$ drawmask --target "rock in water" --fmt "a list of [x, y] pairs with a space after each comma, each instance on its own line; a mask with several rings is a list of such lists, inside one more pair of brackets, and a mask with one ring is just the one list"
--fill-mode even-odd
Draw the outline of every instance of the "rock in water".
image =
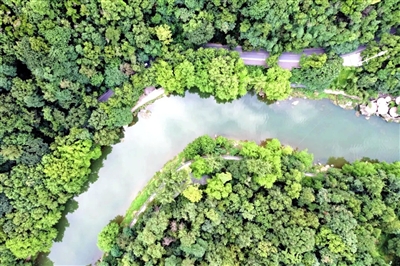
[[299, 101], [295, 101], [291, 104], [295, 106], [299, 103]]
[[390, 116], [395, 118], [399, 116], [397, 112], [397, 107], [394, 107], [390, 108], [389, 112]]

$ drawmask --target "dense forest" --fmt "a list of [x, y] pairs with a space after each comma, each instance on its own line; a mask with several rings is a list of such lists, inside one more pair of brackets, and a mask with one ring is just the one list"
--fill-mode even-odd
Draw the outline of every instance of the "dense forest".
[[[329, 168], [326, 172], [312, 165], [313, 156], [305, 151], [297, 151], [288, 146], [282, 146], [277, 139], [265, 141], [261, 147], [253, 142], [230, 141], [222, 137], [213, 138], [203, 135], [188, 145], [179, 158], [183, 161], [194, 160], [189, 168], [195, 182], [191, 182], [190, 175], [180, 174], [186, 170], [177, 171], [168, 167], [162, 170], [168, 173], [163, 182], [179, 179], [174, 186], [165, 187], [132, 227], [119, 225], [114, 221], [104, 228], [99, 236], [98, 245], [105, 253], [99, 266], [120, 265], [289, 265], [363, 265], [398, 265], [400, 257], [400, 221], [398, 215], [400, 208], [400, 162], [390, 164], [383, 162], [357, 161], [351, 164], [345, 164], [341, 169]], [[241, 160], [226, 160], [220, 156], [224, 154], [236, 155]], [[195, 178], [207, 177], [206, 182], [199, 183]], [[166, 193], [173, 197], [165, 197]]]
[[[117, 143], [123, 133], [121, 127], [132, 122], [131, 109], [147, 85], [164, 86], [168, 93], [183, 94], [185, 90], [191, 89], [206, 95], [212, 95], [222, 101], [232, 100], [252, 90], [262, 93], [272, 100], [285, 99], [290, 93], [290, 79], [298, 80], [301, 75], [312, 89], [335, 81], [335, 75], [340, 72], [337, 55], [354, 50], [359, 45], [368, 44], [366, 56], [390, 47], [392, 55], [369, 62], [365, 67], [352, 71], [348, 78], [348, 91], [383, 91], [395, 94], [399, 92], [399, 44], [396, 30], [400, 22], [400, 0], [345, 1], [309, 0], [273, 1], [261, 0], [209, 1], [177, 0], [173, 1], [157, 0], [2, 0], [0, 4], [0, 245], [0, 265], [31, 264], [38, 252], [48, 252], [57, 233], [54, 227], [59, 220], [67, 200], [80, 193], [90, 171], [90, 162], [100, 156], [100, 147]], [[231, 46], [242, 45], [245, 50], [264, 49], [277, 56], [284, 51], [300, 51], [304, 48], [315, 47], [325, 48], [329, 56], [325, 61], [333, 65], [305, 63], [308, 67], [303, 70], [310, 75], [318, 68], [323, 81], [315, 76], [288, 72], [271, 63], [269, 69], [244, 66], [237, 53], [198, 48], [208, 42], [218, 42]], [[98, 102], [98, 97], [111, 88], [115, 94], [107, 102]], [[384, 35], [394, 29], [394, 37]], [[151, 67], [145, 68], [146, 61]]]

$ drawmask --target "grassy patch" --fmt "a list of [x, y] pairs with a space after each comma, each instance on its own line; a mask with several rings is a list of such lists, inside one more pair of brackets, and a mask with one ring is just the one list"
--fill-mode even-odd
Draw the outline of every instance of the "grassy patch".
[[132, 221], [135, 213], [139, 210], [152, 194], [154, 191], [153, 179], [137, 196], [132, 202], [126, 213], [122, 222], [123, 227], [124, 226], [128, 226]]
[[[132, 202], [126, 213], [122, 222], [120, 226], [129, 226], [131, 223], [137, 211], [139, 211], [149, 198], [152, 194], [156, 193], [162, 182], [164, 175], [162, 171], [157, 171], [149, 182], [144, 188], [136, 197]], [[179, 155], [164, 165], [163, 169], [166, 169], [170, 167], [177, 169], [181, 165], [183, 157], [180, 153]]]
[[306, 97], [309, 99], [318, 100], [325, 99], [329, 99], [333, 100], [335, 99], [334, 95], [323, 93], [325, 92], [319, 92], [306, 89], [298, 88], [294, 88], [296, 89], [293, 89], [291, 94], [289, 95], [296, 98], [301, 98]]

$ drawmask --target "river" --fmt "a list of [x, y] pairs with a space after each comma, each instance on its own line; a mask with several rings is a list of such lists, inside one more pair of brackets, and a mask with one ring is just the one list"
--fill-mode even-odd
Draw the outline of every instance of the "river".
[[268, 105], [257, 100], [256, 96], [248, 95], [231, 103], [217, 104], [213, 98], [201, 99], [197, 94], [187, 94], [184, 98], [173, 96], [159, 100], [148, 108], [152, 113], [150, 118], [142, 119], [135, 125], [126, 129], [124, 140], [105, 151], [103, 158], [92, 164], [95, 170], [90, 179], [95, 180], [85, 192], [74, 199], [68, 206], [68, 211], [75, 210], [59, 223], [61, 233], [47, 257], [42, 256], [39, 265], [88, 265], [102, 256], [96, 245], [97, 235], [106, 224], [118, 215], [123, 215], [137, 194], [153, 175], [157, 171], [196, 137], [206, 134], [213, 136], [217, 134], [231, 138], [253, 140], [259, 142], [267, 138], [278, 138], [282, 143], [303, 149], [307, 148], [315, 156], [315, 162], [326, 163], [332, 157], [342, 157], [351, 162], [364, 156], [389, 162], [400, 160], [400, 124], [389, 124], [376, 116], [367, 121], [364, 117], [356, 117], [355, 112], [341, 109], [327, 100], [316, 101], [300, 99], [297, 106], [292, 105], [293, 100]]

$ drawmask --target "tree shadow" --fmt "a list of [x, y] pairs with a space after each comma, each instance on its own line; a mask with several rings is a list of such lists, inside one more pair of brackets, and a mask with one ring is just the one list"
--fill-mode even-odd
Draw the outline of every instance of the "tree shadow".
[[266, 104], [267, 105], [271, 105], [276, 103], [278, 101], [274, 100], [270, 100], [266, 97], [263, 97], [258, 94], [256, 94], [255, 92], [252, 94], [257, 96], [257, 100]]
[[111, 222], [109, 223], [114, 222], [118, 224], [121, 224], [124, 218], [125, 217], [121, 215], [117, 215], [114, 219], [110, 221]]
[[334, 165], [335, 168], [337, 168], [341, 169], [345, 164], [349, 164], [351, 162], [347, 161], [344, 157], [329, 157], [326, 164], [330, 165]]
[[111, 152], [113, 147], [109, 146], [105, 146], [103, 147], [102, 148], [102, 155], [96, 160], [92, 161], [90, 168], [91, 168], [91, 173], [89, 174], [87, 182], [83, 185], [79, 194], [81, 194], [85, 192], [89, 189], [90, 185], [91, 184], [97, 181], [99, 177], [99, 172], [100, 170], [103, 166], [103, 161], [107, 159], [107, 157]]
[[56, 242], [61, 242], [63, 238], [66, 228], [70, 225], [67, 218], [66, 219], [67, 214], [72, 213], [78, 209], [79, 205], [77, 201], [73, 199], [71, 199], [65, 204], [65, 208], [63, 212], [62, 211], [62, 216], [61, 218], [55, 226], [58, 232], [58, 233], [55, 239], [53, 240]]
[[39, 253], [34, 263], [35, 266], [54, 266], [54, 262], [49, 259], [48, 257], [49, 253]]
[[380, 162], [380, 161], [376, 159], [372, 159], [368, 157], [363, 157], [359, 160], [362, 162], [378, 163]]
[[[65, 208], [62, 214], [62, 216], [58, 222], [55, 227], [57, 229], [58, 233], [53, 242], [61, 242], [64, 236], [66, 229], [70, 224], [66, 216], [70, 213], [72, 213], [78, 209], [79, 205], [77, 201], [73, 197], [65, 204]], [[106, 146], [102, 148], [102, 154], [98, 160], [92, 161], [91, 166], [91, 172], [86, 183], [85, 183], [80, 192], [81, 194], [88, 190], [89, 186], [97, 180], [99, 176], [99, 171], [103, 166], [103, 162], [112, 151], [112, 146]], [[35, 261], [34, 265], [47, 266], [53, 266], [54, 264], [48, 257], [49, 253], [40, 253]]]

